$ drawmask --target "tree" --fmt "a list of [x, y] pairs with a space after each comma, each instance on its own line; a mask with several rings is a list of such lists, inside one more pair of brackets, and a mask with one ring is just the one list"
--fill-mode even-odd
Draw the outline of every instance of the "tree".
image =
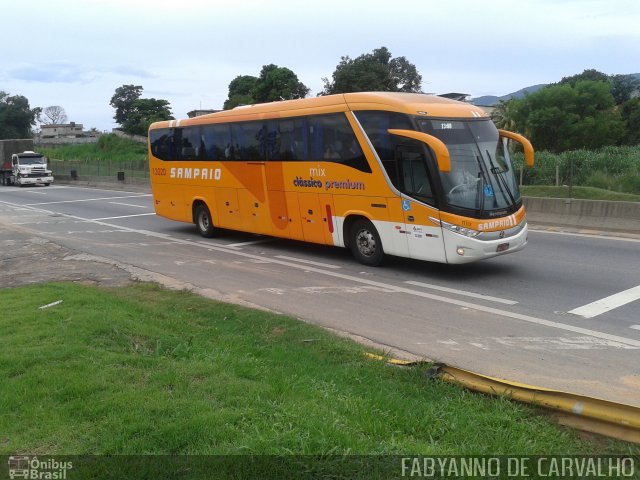
[[239, 105], [253, 104], [255, 101], [253, 95], [253, 91], [255, 88], [258, 81], [258, 78], [254, 76], [245, 75], [243, 76], [238, 76], [232, 80], [229, 86], [229, 92], [228, 97], [223, 106], [225, 110], [234, 108]]
[[143, 86], [125, 85], [117, 88], [111, 99], [110, 105], [117, 110], [114, 117], [115, 123], [123, 126], [127, 119], [133, 111], [133, 103], [140, 98], [143, 90]]
[[575, 86], [577, 82], [582, 81], [590, 81], [605, 82], [609, 82], [609, 76], [597, 70], [593, 69], [585, 69], [582, 73], [567, 77], [563, 77], [559, 83], [561, 85], [567, 84], [573, 86]]
[[363, 54], [354, 59], [347, 56], [342, 57], [332, 76], [332, 82], [323, 77], [324, 88], [320, 95], [366, 91], [415, 92], [420, 92], [422, 79], [415, 66], [404, 57], [393, 58], [387, 47], [380, 47], [371, 53]]
[[630, 145], [636, 145], [640, 144], [640, 98], [631, 98], [621, 105], [621, 115], [626, 127], [625, 137], [623, 138], [623, 142]]
[[519, 100], [513, 100], [514, 118], [519, 130], [523, 131], [538, 149], [560, 152], [567, 150], [584, 148], [591, 149], [618, 143], [624, 135], [625, 126], [611, 92], [610, 83], [597, 80], [579, 80], [574, 84], [567, 82], [546, 87]]
[[513, 98], [508, 100], [500, 100], [498, 104], [495, 107], [491, 114], [491, 118], [497, 127], [503, 129], [511, 131], [515, 130], [517, 127], [515, 115], [516, 115], [515, 109], [515, 102]]
[[64, 108], [60, 106], [55, 105], [53, 106], [49, 106], [44, 108], [41, 115], [39, 119], [42, 124], [49, 125], [64, 124], [67, 120], [67, 116]]
[[229, 85], [229, 91], [228, 98], [225, 102], [223, 108], [230, 109], [240, 105], [244, 105], [282, 100], [287, 100], [303, 98], [309, 93], [310, 89], [300, 82], [296, 74], [291, 70], [285, 67], [280, 67], [273, 64], [263, 66], [259, 77], [245, 75], [234, 78]]
[[11, 96], [4, 91], [0, 91], [0, 139], [23, 138], [32, 137], [31, 127], [35, 126], [36, 120], [41, 112], [41, 108], [38, 107], [31, 109], [27, 98], [20, 95]]
[[150, 98], [152, 99], [141, 99], [135, 100], [131, 106], [131, 110], [126, 120], [122, 126], [124, 132], [134, 135], [146, 135], [151, 123], [159, 121], [171, 120], [173, 117], [170, 108], [169, 102], [166, 100]]
[[627, 101], [640, 92], [640, 79], [630, 75], [607, 75], [594, 69], [588, 69], [579, 74], [563, 78], [558, 84], [568, 84], [574, 87], [577, 82], [586, 80], [591, 81], [606, 82], [610, 84], [612, 94], [616, 105], [620, 105]]
[[640, 94], [640, 79], [630, 75], [615, 75], [610, 77], [611, 87], [616, 104], [620, 105], [626, 102], [638, 94]]
[[310, 89], [300, 82], [295, 73], [287, 68], [271, 64], [263, 66], [254, 89], [253, 93], [255, 100], [259, 103], [281, 100], [287, 100], [303, 98], [309, 93]]
[[136, 135], [146, 135], [149, 125], [154, 122], [173, 119], [169, 102], [161, 99], [144, 99], [140, 98], [143, 90], [143, 86], [124, 85], [116, 89], [115, 93], [111, 99], [110, 105], [116, 109], [115, 120], [122, 128], [125, 133]]

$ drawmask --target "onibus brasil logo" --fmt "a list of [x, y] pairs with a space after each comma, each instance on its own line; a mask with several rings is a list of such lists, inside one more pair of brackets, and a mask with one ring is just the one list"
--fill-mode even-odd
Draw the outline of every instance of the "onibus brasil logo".
[[53, 458], [40, 459], [36, 456], [23, 456], [15, 455], [9, 457], [8, 462], [10, 479], [64, 480], [67, 479], [67, 471], [73, 468], [72, 462], [68, 461], [64, 462], [56, 460]]

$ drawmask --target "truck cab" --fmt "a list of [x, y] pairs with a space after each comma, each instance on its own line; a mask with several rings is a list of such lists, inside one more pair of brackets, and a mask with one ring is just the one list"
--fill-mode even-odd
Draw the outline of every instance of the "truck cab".
[[23, 151], [25, 152], [13, 154], [11, 163], [12, 167], [12, 176], [13, 183], [22, 187], [25, 185], [43, 184], [48, 187], [54, 180], [52, 172], [48, 167], [46, 158], [42, 154], [31, 151]]

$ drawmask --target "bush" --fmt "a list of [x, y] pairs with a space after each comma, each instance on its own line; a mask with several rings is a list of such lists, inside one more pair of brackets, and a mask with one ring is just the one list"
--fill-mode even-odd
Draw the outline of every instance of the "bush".
[[[560, 185], [591, 186], [615, 191], [631, 193], [640, 193], [640, 145], [635, 147], [617, 146], [610, 146], [595, 150], [575, 150], [556, 154], [544, 151], [536, 153], [535, 166], [531, 169], [524, 168], [523, 185], [555, 185], [556, 179], [556, 166], [559, 167]], [[523, 163], [522, 154], [515, 154], [513, 159], [518, 169]]]
[[109, 160], [115, 162], [137, 162], [146, 160], [147, 154], [147, 145], [124, 138], [119, 137], [114, 134], [108, 134], [99, 136], [97, 143], [93, 144], [71, 145], [64, 145], [53, 148], [41, 148], [42, 152], [50, 158], [60, 160], [78, 160], [96, 162]]

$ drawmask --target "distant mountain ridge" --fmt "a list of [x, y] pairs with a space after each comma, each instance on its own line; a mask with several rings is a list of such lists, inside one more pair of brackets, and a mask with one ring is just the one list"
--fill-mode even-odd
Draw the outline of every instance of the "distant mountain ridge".
[[[470, 103], [479, 106], [493, 106], [497, 104], [501, 101], [506, 101], [512, 98], [522, 98], [527, 93], [533, 93], [550, 84], [539, 84], [523, 88], [515, 92], [502, 96], [482, 96], [469, 99]], [[640, 73], [628, 74], [640, 80]]]

